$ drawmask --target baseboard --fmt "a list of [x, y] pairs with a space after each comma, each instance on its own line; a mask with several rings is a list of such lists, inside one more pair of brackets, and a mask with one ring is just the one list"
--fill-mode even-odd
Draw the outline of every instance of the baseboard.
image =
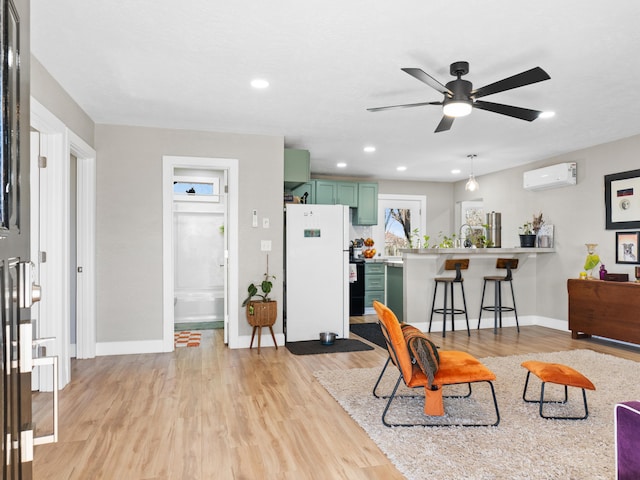
[[114, 342], [100, 342], [96, 344], [96, 356], [120, 355], [131, 354], [158, 353], [164, 352], [162, 340], [150, 340], [146, 341]]
[[[568, 331], [567, 321], [533, 315], [517, 317], [519, 326], [540, 326], [557, 330]], [[481, 329], [494, 329], [494, 317], [482, 317]], [[502, 316], [502, 327], [516, 327], [516, 322], [514, 316]], [[456, 331], [462, 331], [466, 330], [466, 323], [465, 319], [456, 318], [454, 325]], [[432, 325], [431, 332], [442, 332], [442, 320], [433, 320]], [[427, 332], [429, 327], [428, 321], [411, 324], [422, 331]], [[469, 318], [469, 326], [471, 330], [477, 329], [478, 323], [478, 318]], [[447, 322], [447, 331], [451, 331], [451, 324], [449, 319]]]

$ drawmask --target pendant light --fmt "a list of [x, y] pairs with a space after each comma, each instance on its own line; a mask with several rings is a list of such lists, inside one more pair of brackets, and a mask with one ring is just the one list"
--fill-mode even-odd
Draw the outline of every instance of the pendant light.
[[470, 158], [471, 164], [471, 173], [467, 182], [465, 186], [465, 190], [468, 191], [473, 192], [477, 190], [479, 190], [480, 187], [473, 173], [473, 159], [478, 155], [472, 154], [467, 156]]

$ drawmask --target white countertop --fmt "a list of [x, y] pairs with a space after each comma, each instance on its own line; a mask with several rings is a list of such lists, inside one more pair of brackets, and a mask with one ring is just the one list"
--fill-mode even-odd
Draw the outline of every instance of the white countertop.
[[530, 248], [514, 247], [512, 248], [440, 248], [418, 249], [404, 249], [400, 250], [403, 254], [439, 255], [452, 254], [480, 255], [503, 254], [550, 253], [555, 253], [555, 248]]

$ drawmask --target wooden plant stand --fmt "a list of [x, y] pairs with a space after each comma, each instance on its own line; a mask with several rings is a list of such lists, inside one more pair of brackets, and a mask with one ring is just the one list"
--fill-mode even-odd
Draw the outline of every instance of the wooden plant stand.
[[263, 327], [268, 327], [270, 331], [276, 350], [278, 347], [272, 327], [277, 319], [277, 302], [275, 301], [264, 302], [260, 301], [251, 301], [247, 303], [246, 310], [246, 316], [249, 324], [253, 327], [250, 348], [251, 350], [256, 332], [258, 329], [258, 354], [260, 354], [261, 338], [261, 332]]

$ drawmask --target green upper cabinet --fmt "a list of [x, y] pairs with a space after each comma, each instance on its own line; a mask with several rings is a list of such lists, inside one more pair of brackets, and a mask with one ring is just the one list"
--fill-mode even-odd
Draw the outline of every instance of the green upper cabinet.
[[378, 183], [358, 183], [358, 205], [353, 218], [353, 225], [377, 225], [378, 221]]
[[302, 197], [305, 193], [309, 193], [307, 200], [307, 204], [325, 204], [332, 205], [334, 204], [345, 205], [355, 209], [353, 216], [353, 224], [366, 226], [371, 225], [377, 225], [378, 221], [378, 183], [362, 183], [356, 182], [315, 179], [293, 188], [291, 191], [294, 195]]
[[292, 149], [284, 148], [284, 180], [285, 190], [289, 191], [302, 184], [310, 181], [310, 155], [308, 150]]
[[315, 195], [314, 204], [327, 204], [331, 205], [337, 203], [337, 187], [336, 182], [332, 181], [319, 180], [315, 180]]
[[358, 184], [353, 182], [336, 182], [336, 191], [337, 199], [336, 203], [354, 208], [358, 207]]
[[306, 202], [308, 204], [315, 204], [315, 181], [310, 181], [291, 189], [291, 193], [295, 196], [302, 197], [307, 193]]
[[358, 205], [358, 183], [354, 182], [323, 180], [314, 180], [315, 186], [315, 196], [314, 203], [319, 204], [334, 204], [345, 205], [355, 209]]

